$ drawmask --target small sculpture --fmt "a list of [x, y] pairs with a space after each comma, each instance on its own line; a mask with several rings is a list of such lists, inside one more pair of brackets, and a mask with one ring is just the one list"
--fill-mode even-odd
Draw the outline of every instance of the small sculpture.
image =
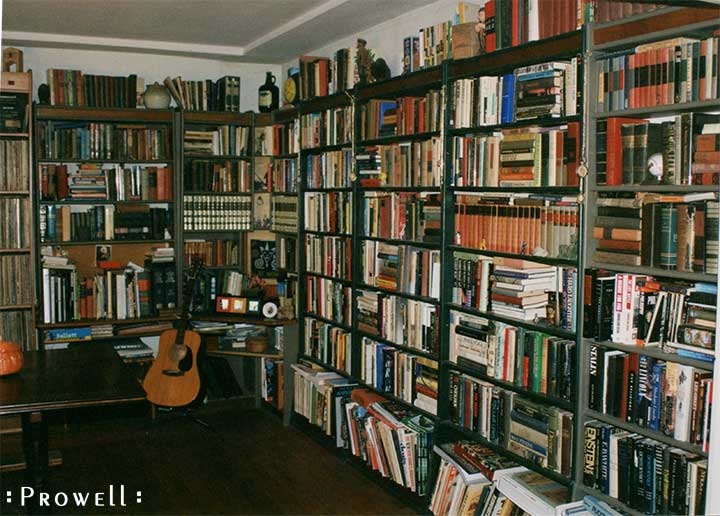
[[38, 90], [38, 94], [39, 104], [44, 105], [50, 105], [51, 95], [50, 87], [46, 84], [39, 84]]
[[374, 81], [385, 80], [391, 78], [391, 72], [389, 67], [386, 62], [383, 58], [379, 58], [373, 62], [371, 68], [371, 73]]
[[356, 62], [358, 74], [358, 84], [364, 84], [373, 82], [372, 70], [372, 66], [374, 58], [374, 55], [371, 50], [367, 49], [367, 44], [366, 40], [359, 38], [357, 41]]
[[2, 71], [7, 72], [23, 72], [23, 52], [16, 48], [12, 47], [8, 47], [3, 50], [3, 58]]

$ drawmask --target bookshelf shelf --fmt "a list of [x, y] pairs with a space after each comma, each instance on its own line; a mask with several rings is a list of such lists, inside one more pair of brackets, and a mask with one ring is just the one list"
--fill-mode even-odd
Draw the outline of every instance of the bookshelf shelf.
[[424, 242], [408, 240], [398, 239], [394, 239], [370, 236], [360, 236], [359, 238], [364, 241], [372, 241], [390, 244], [395, 245], [402, 245], [406, 246], [423, 248], [434, 249], [438, 248], [439, 242]]
[[352, 147], [352, 142], [346, 142], [344, 143], [327, 145], [302, 149], [302, 154], [317, 154], [345, 149]]
[[611, 117], [659, 118], [657, 117], [670, 116], [685, 113], [694, 112], [715, 111], [719, 111], [718, 102], [715, 98], [711, 100], [698, 101], [639, 108], [627, 109], [623, 109], [615, 111], [599, 112], [594, 113], [591, 118], [595, 120]]
[[216, 192], [200, 191], [186, 190], [183, 195], [196, 195], [217, 196], [252, 196], [252, 192]]
[[471, 127], [467, 128], [452, 128], [447, 131], [450, 136], [460, 136], [483, 133], [491, 133], [504, 130], [509, 130], [530, 127], [549, 127], [562, 126], [572, 122], [580, 122], [582, 118], [578, 115], [572, 115], [572, 116], [537, 118], [530, 119], [501, 124]]
[[64, 323], [37, 323], [37, 329], [52, 329], [73, 328], [89, 326], [116, 325], [124, 325], [149, 324], [159, 322], [175, 321], [179, 319], [177, 312], [170, 315], [160, 315], [155, 317], [151, 317], [127, 319], [86, 319], [63, 322]]
[[326, 188], [308, 188], [304, 189], [304, 193], [316, 193], [337, 192], [350, 192], [354, 189], [351, 187], [328, 187]]
[[416, 348], [395, 343], [396, 342], [391, 341], [361, 330], [358, 330], [358, 335], [372, 340], [377, 342], [383, 344], [396, 348], [403, 351], [434, 360], [438, 360], [437, 354], [435, 354], [420, 350]]
[[225, 125], [229, 124], [238, 125], [252, 125], [254, 120], [253, 116], [258, 116], [251, 113], [228, 112], [214, 111], [206, 111], [182, 110], [182, 118], [187, 122], [195, 124], [212, 124]]
[[596, 185], [593, 190], [599, 192], [659, 192], [661, 193], [666, 192], [670, 194], [686, 194], [695, 193], [718, 192], [718, 185], [610, 185]]
[[302, 312], [303, 316], [318, 320], [318, 321], [335, 326], [339, 328], [347, 331], [351, 331], [351, 327], [345, 324], [328, 319], [315, 314], [312, 312], [306, 312]]
[[565, 486], [571, 486], [574, 482], [565, 476], [554, 471], [539, 465], [485, 438], [479, 433], [471, 431], [451, 422], [442, 420], [440, 424], [459, 433], [469, 439], [476, 441], [502, 455], [509, 456], [519, 464], [529, 469], [537, 472]]
[[440, 301], [436, 298], [412, 294], [393, 290], [375, 286], [371, 286], [363, 283], [358, 283], [357, 288], [359, 290], [363, 290], [372, 291], [389, 295], [391, 295], [435, 305], [439, 305]]
[[663, 443], [694, 453], [703, 457], [707, 457], [707, 453], [703, 451], [700, 446], [687, 442], [679, 441], [660, 432], [631, 423], [622, 420], [618, 418], [589, 409], [585, 409], [586, 418], [597, 420], [623, 429], [632, 432], [642, 435]]
[[27, 132], [0, 132], [0, 138], [17, 139], [23, 138], [26, 139], [30, 137], [30, 134]]
[[0, 191], [0, 195], [5, 196], [26, 196], [30, 195], [30, 191], [23, 191], [17, 190], [19, 191]]
[[593, 261], [587, 264], [590, 267], [615, 271], [621, 271], [680, 280], [716, 283], [717, 277], [709, 274], [668, 270], [654, 267], [644, 266], [638, 266], [611, 264]]
[[173, 243], [174, 239], [164, 239], [162, 240], [104, 240], [82, 241], [59, 241], [49, 242], [45, 241], [39, 243], [41, 245], [77, 246], [96, 245], [117, 245], [140, 244], [158, 244]]
[[32, 309], [34, 305], [30, 304], [16, 304], [18, 305], [14, 305], [0, 306], [0, 311], [4, 311], [25, 310]]
[[40, 200], [38, 205], [57, 206], [88, 205], [90, 206], [95, 205], [113, 205], [140, 206], [160, 204], [172, 204], [173, 200], [152, 200], [130, 201], [97, 200], [79, 199], [67, 199], [69, 200], [56, 201]]
[[569, 411], [573, 411], [574, 402], [558, 398], [555, 398], [542, 393], [538, 393], [505, 381], [489, 376], [481, 371], [477, 368], [460, 365], [448, 360], [443, 363], [451, 369], [474, 377], [480, 380], [482, 380], [519, 394], [535, 402], [550, 406], [555, 406]]
[[297, 323], [296, 319], [266, 319], [259, 317], [246, 316], [242, 315], [222, 314], [211, 314], [206, 315], [202, 314], [193, 314], [190, 320], [214, 322], [221, 322], [233, 324], [249, 324], [272, 327], [281, 326], [289, 326]]
[[447, 305], [449, 309], [475, 316], [482, 317], [492, 320], [532, 330], [567, 339], [575, 340], [576, 334], [556, 326], [551, 325], [543, 321], [534, 322], [521, 320], [496, 314], [491, 312], [483, 312], [473, 308], [451, 303]]
[[428, 131], [430, 132], [425, 132], [401, 135], [395, 135], [385, 136], [374, 139], [369, 139], [359, 140], [356, 144], [360, 147], [366, 147], [384, 145], [396, 143], [415, 141], [424, 140], [440, 136], [440, 131]]
[[691, 366], [701, 370], [712, 371], [714, 366], [712, 362], [707, 362], [685, 357], [673, 353], [663, 352], [660, 348], [652, 346], [637, 346], [615, 343], [608, 341], [597, 341], [585, 338], [584, 343], [589, 346], [596, 345], [611, 349], [648, 356], [662, 360]]
[[535, 262], [542, 264], [552, 265], [557, 266], [576, 267], [578, 262], [577, 259], [569, 259], [548, 257], [511, 253], [473, 248], [463, 247], [464, 246], [451, 245], [448, 249], [454, 252], [459, 252], [482, 255], [492, 257], [498, 257], [514, 259], [518, 259]]
[[436, 186], [380, 186], [376, 187], [360, 187], [359, 192], [404, 192], [433, 193], [437, 194], [441, 192], [441, 188]]
[[298, 153], [288, 153], [290, 154], [286, 154], [272, 155], [268, 157], [270, 157], [277, 160], [293, 160], [298, 158]]
[[543, 197], [550, 198], [554, 196], [570, 196], [580, 194], [578, 187], [566, 186], [547, 186], [525, 187], [493, 187], [471, 186], [449, 186], [447, 190], [455, 194], [472, 193], [526, 193], [531, 195], [536, 194]]
[[32, 249], [28, 248], [0, 248], [0, 254], [21, 254], [30, 253]]
[[251, 161], [252, 158], [247, 156], [229, 155], [206, 154], [198, 153], [185, 153], [184, 156], [185, 159], [199, 160], [220, 161], [226, 161], [230, 160], [241, 161]]
[[173, 110], [162, 110], [127, 108], [99, 108], [77, 107], [51, 106], [40, 105], [36, 107], [36, 117], [45, 120], [74, 120], [100, 122], [133, 122], [156, 123], [172, 123], [173, 119]]
[[152, 165], [161, 164], [165, 165], [173, 162], [172, 158], [168, 159], [134, 160], [118, 158], [106, 159], [65, 158], [42, 158], [36, 160], [37, 163], [44, 164], [80, 164], [84, 163], [95, 164], [129, 164], [127, 165], [143, 164]]
[[352, 281], [348, 279], [340, 278], [316, 272], [310, 270], [306, 270], [305, 273], [306, 276], [313, 276], [333, 281], [347, 286], [351, 285]]
[[355, 380], [350, 373], [344, 370], [337, 368], [309, 355], [301, 353], [299, 357], [321, 366], [326, 369], [330, 371], [334, 372], [346, 378]]
[[307, 234], [322, 236], [332, 236], [339, 237], [352, 238], [352, 234], [348, 233], [331, 232], [323, 231], [305, 230], [303, 231]]

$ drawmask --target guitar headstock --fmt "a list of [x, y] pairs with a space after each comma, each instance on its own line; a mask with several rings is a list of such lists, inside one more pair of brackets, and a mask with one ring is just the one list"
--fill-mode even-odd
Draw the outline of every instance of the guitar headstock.
[[187, 274], [186, 280], [184, 284], [183, 297], [183, 312], [182, 317], [185, 318], [189, 317], [190, 307], [195, 287], [196, 281], [203, 263], [202, 257], [193, 257], [191, 266]]

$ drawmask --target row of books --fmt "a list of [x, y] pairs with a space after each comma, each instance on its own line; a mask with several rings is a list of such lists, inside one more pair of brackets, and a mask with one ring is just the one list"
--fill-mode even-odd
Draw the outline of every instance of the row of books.
[[317, 316], [348, 326], [350, 325], [353, 317], [352, 308], [352, 296], [350, 288], [342, 284], [331, 280], [310, 275], [306, 276], [306, 311]]
[[324, 236], [309, 234], [305, 236], [305, 267], [308, 272], [321, 274], [339, 279], [348, 280], [351, 278], [352, 270], [352, 242], [350, 238], [333, 236]]
[[240, 265], [242, 257], [240, 243], [236, 240], [225, 240], [221, 239], [215, 240], [194, 240], [186, 239], [184, 242], [184, 265], [189, 268], [195, 260], [200, 260], [203, 265], [207, 267], [218, 267], [232, 265]]
[[520, 3], [509, 0], [488, 0], [484, 6], [485, 34], [485, 50], [489, 52], [547, 38], [575, 30], [582, 25], [584, 14], [582, 10], [584, 4], [570, 0], [562, 0], [551, 2], [532, 2]]
[[352, 361], [352, 338], [350, 332], [327, 323], [310, 318], [306, 318], [304, 322], [305, 328], [304, 337], [305, 335], [304, 351], [305, 355], [312, 357], [336, 369], [351, 373]]
[[533, 198], [525, 194], [501, 197], [466, 194], [456, 195], [455, 216], [456, 245], [467, 247], [524, 255], [536, 255], [570, 259], [576, 259], [577, 249], [579, 207], [574, 197], [563, 200], [555, 200], [548, 198]]
[[418, 242], [429, 242], [440, 243], [441, 237], [441, 203], [439, 194], [409, 193], [397, 193], [365, 192], [363, 198], [363, 235], [369, 237], [406, 240]]
[[410, 135], [427, 132], [439, 131], [443, 117], [440, 91], [432, 90], [421, 96], [400, 97], [395, 100], [370, 100], [360, 108], [360, 139], [376, 139], [384, 136], [403, 135]]
[[597, 72], [600, 82], [598, 88], [597, 109], [604, 112], [672, 104], [718, 99], [718, 82], [719, 74], [716, 66], [710, 66], [720, 44], [720, 38], [716, 35], [705, 38], [681, 37], [639, 45], [623, 53], [599, 59], [597, 65]]
[[351, 178], [353, 174], [353, 167], [354, 161], [359, 170], [360, 163], [353, 158], [353, 152], [350, 148], [341, 150], [325, 152], [321, 154], [314, 154], [305, 156], [305, 171], [307, 188], [347, 188], [351, 186]]
[[249, 162], [243, 161], [226, 160], [222, 161], [214, 160], [194, 159], [184, 165], [184, 189], [194, 192], [250, 193], [252, 186], [252, 181]]
[[452, 303], [482, 311], [526, 321], [539, 321], [571, 331], [576, 328], [575, 298], [578, 282], [576, 268], [548, 266], [529, 261], [511, 258], [489, 257], [459, 252], [455, 252], [453, 258], [454, 275], [452, 295]]
[[540, 331], [533, 331], [500, 322], [491, 322], [483, 318], [455, 312], [450, 313], [450, 349], [449, 360], [461, 366], [469, 367], [483, 375], [551, 398], [573, 401], [573, 390], [576, 379], [575, 364], [576, 350], [575, 341], [551, 336]]
[[97, 206], [53, 206], [41, 205], [39, 214], [40, 236], [41, 242], [80, 242], [134, 240], [160, 240], [171, 238], [173, 223], [171, 210], [146, 206], [113, 206], [109, 205]]
[[658, 347], [667, 353], [676, 353], [684, 357], [713, 362], [716, 325], [717, 286], [707, 283], [690, 283], [634, 274], [615, 274], [591, 269], [586, 271], [585, 282], [590, 291], [586, 297], [586, 316], [584, 331], [586, 337], [642, 347]]
[[136, 108], [137, 100], [144, 90], [144, 80], [133, 73], [126, 77], [118, 77], [84, 74], [80, 71], [76, 70], [54, 69], [50, 68], [47, 72], [47, 81], [50, 91], [50, 104], [56, 106], [115, 108]]
[[584, 428], [584, 448], [583, 485], [594, 488], [636, 510], [646, 514], [678, 514], [682, 515], [705, 514], [705, 502], [707, 494], [707, 460], [699, 456], [643, 436], [595, 421], [588, 421]]
[[40, 159], [117, 160], [164, 160], [172, 158], [172, 135], [169, 127], [161, 126], [156, 127], [140, 125], [125, 126], [108, 123], [96, 123], [65, 121], [43, 121], [38, 124], [36, 134]]
[[277, 192], [283, 192], [292, 193], [297, 191], [299, 177], [298, 172], [298, 166], [297, 159], [278, 159], [274, 160], [271, 166], [271, 190]]
[[299, 121], [296, 117], [292, 122], [284, 124], [275, 124], [271, 126], [261, 127], [256, 127], [256, 146], [257, 154], [265, 156], [287, 156], [299, 152], [299, 144], [300, 130]]
[[30, 183], [29, 150], [29, 144], [27, 140], [4, 140], [0, 142], [0, 191], [8, 192], [11, 191], [27, 191]]
[[357, 294], [357, 315], [358, 329], [369, 336], [376, 337], [388, 342], [420, 351], [427, 354], [437, 354], [440, 343], [440, 332], [439, 311], [436, 305], [387, 294], [364, 290], [360, 290]]
[[361, 257], [363, 266], [362, 279], [365, 285], [376, 287], [389, 291], [439, 299], [440, 291], [440, 251], [420, 248], [404, 245], [396, 245], [373, 241], [363, 241], [362, 246], [362, 253]]
[[709, 448], [709, 438], [710, 412], [712, 408], [712, 373], [689, 366], [656, 359], [643, 355], [604, 348], [600, 346], [590, 346], [588, 404], [590, 409], [660, 432], [679, 441], [695, 444], [707, 452]]
[[34, 332], [32, 316], [32, 311], [28, 310], [23, 310], [19, 311], [0, 311], [0, 339], [20, 344], [23, 350], [27, 351], [31, 350], [34, 337]]
[[271, 230], [293, 233], [296, 233], [298, 229], [297, 224], [297, 196], [289, 195], [275, 195], [271, 197]]
[[612, 117], [597, 121], [597, 153], [596, 162], [597, 184], [618, 185], [640, 184], [697, 185], [711, 185], [719, 183], [720, 169], [717, 164], [720, 145], [720, 116], [702, 113], [687, 113], [674, 116], [669, 120], [664, 121], [622, 117]]
[[459, 187], [469, 186], [487, 187], [564, 186], [578, 184], [577, 171], [579, 164], [579, 123], [573, 122], [563, 126], [544, 128], [525, 128], [513, 130], [506, 130], [491, 136], [457, 136], [452, 139], [452, 159], [451, 164], [452, 184]]
[[183, 201], [183, 225], [185, 231], [221, 231], [250, 230], [252, 225], [252, 198], [248, 195], [185, 195]]
[[324, 57], [310, 56], [299, 56], [299, 98], [303, 101], [338, 93], [352, 89], [359, 79], [356, 58], [356, 48], [345, 48], [335, 52], [332, 59]]
[[485, 76], [455, 81], [452, 86], [451, 126], [457, 128], [467, 128], [505, 124], [523, 120], [562, 117], [577, 115], [577, 88], [578, 66], [577, 57], [569, 61], [559, 61], [527, 66], [515, 69], [513, 73], [500, 76]]
[[[670, 270], [716, 274], [718, 269], [718, 219], [720, 215], [720, 204], [715, 193], [710, 192], [702, 194], [678, 195], [647, 195], [639, 194], [629, 197], [618, 197], [602, 196], [597, 199], [597, 215], [593, 220], [593, 237], [596, 241], [594, 260], [600, 263], [655, 267]], [[685, 202], [684, 199], [697, 199], [693, 202]]]
[[427, 494], [427, 484], [430, 474], [430, 456], [435, 425], [432, 420], [420, 414], [415, 413], [396, 403], [391, 402], [368, 389], [358, 387], [356, 383], [337, 374], [313, 368], [303, 364], [294, 364], [295, 374], [295, 411], [306, 418], [334, 440], [337, 447], [347, 449], [349, 453], [363, 460], [374, 470], [420, 496]]
[[446, 21], [428, 27], [424, 27], [418, 30], [417, 40], [417, 44], [419, 59], [419, 69], [441, 65], [443, 61], [452, 58], [451, 52], [452, 44], [452, 21]]
[[251, 151], [250, 140], [251, 134], [250, 127], [246, 126], [230, 125], [223, 125], [211, 130], [185, 130], [183, 140], [183, 149], [186, 154], [191, 155], [200, 155], [233, 156], [242, 157], [249, 156]]
[[278, 249], [277, 251], [278, 267], [279, 271], [293, 272], [297, 272], [297, 235], [278, 235]]
[[442, 142], [440, 138], [433, 137], [426, 140], [365, 147], [356, 155], [355, 162], [361, 186], [369, 188], [385, 186], [418, 186], [439, 187], [441, 183], [442, 171]]
[[215, 81], [209, 79], [196, 81], [186, 81], [179, 76], [174, 78], [166, 77], [164, 83], [178, 107], [184, 110], [207, 111], [240, 112], [240, 76], [225, 76]]
[[42, 261], [43, 323], [59, 323], [82, 319], [130, 319], [154, 315], [159, 310], [175, 308], [176, 285], [174, 264], [151, 264], [147, 269], [130, 262], [126, 267], [104, 269], [92, 277], [79, 277], [76, 265], [64, 257], [44, 256]]
[[304, 205], [304, 217], [305, 229], [310, 231], [352, 234], [352, 194], [345, 192], [334, 192], [324, 193], [314, 192], [305, 194]]
[[353, 127], [354, 123], [352, 106], [324, 110], [326, 111], [301, 115], [300, 120], [301, 141], [303, 149], [310, 149], [328, 145], [351, 144], [353, 137]]
[[0, 226], [0, 249], [16, 249], [29, 248], [32, 240], [31, 233], [31, 224], [21, 223], [21, 221], [27, 221], [31, 220], [32, 206], [29, 198], [0, 197], [0, 220], [7, 221]]
[[376, 341], [367, 337], [362, 337], [360, 350], [361, 358], [360, 380], [378, 390], [401, 399], [410, 404], [433, 415], [437, 414], [438, 365], [436, 361], [422, 357], [413, 354]]
[[80, 163], [82, 164], [40, 164], [40, 191], [42, 200], [51, 201], [78, 200], [148, 201], [152, 200], [168, 201], [173, 198], [172, 168], [167, 166], [104, 164]]
[[30, 258], [28, 254], [12, 254], [4, 255], [0, 255], [0, 306], [6, 307], [15, 305], [28, 304], [32, 302], [32, 296], [30, 290], [31, 281], [30, 270]]
[[468, 375], [450, 371], [450, 417], [455, 424], [477, 433], [483, 438], [543, 467], [566, 476], [571, 474], [572, 457], [573, 413], [555, 407], [547, 406], [529, 401], [520, 395], [487, 382], [476, 379]]
[[194, 289], [191, 304], [191, 312], [195, 314], [200, 314], [204, 315], [216, 313], [218, 296], [244, 296], [250, 285], [251, 279], [249, 275], [235, 270], [202, 269], [199, 273]]

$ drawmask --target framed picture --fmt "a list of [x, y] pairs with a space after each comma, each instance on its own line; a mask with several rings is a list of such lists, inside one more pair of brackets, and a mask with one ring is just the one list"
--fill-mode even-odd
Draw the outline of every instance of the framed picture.
[[253, 229], [271, 229], [271, 195], [268, 193], [255, 193], [253, 196]]
[[270, 240], [250, 239], [250, 274], [262, 278], [276, 278], [278, 273], [277, 265], [276, 244], [276, 240]]
[[96, 262], [96, 266], [99, 262], [110, 261], [112, 257], [112, 245], [96, 245], [95, 248]]

